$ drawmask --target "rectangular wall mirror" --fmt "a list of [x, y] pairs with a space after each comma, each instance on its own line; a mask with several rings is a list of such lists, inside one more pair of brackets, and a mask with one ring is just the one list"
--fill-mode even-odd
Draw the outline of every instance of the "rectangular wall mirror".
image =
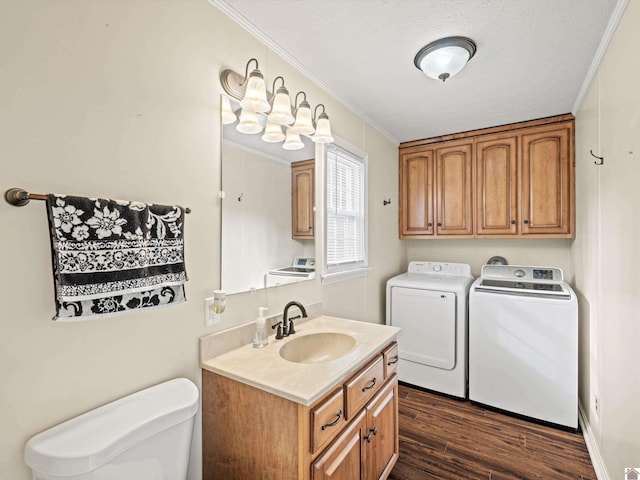
[[[236, 128], [241, 108], [237, 101], [224, 95], [221, 104], [227, 99], [236, 118], [224, 118], [222, 128], [222, 190], [225, 196], [222, 200], [221, 279], [221, 288], [230, 294], [244, 292], [296, 282], [309, 280], [315, 278], [314, 186], [315, 158], [315, 144], [306, 137], [301, 136], [304, 147], [298, 150], [284, 150], [283, 142], [271, 143], [262, 140], [263, 131], [253, 134], [239, 133]], [[260, 122], [266, 123], [266, 116], [258, 114]]]

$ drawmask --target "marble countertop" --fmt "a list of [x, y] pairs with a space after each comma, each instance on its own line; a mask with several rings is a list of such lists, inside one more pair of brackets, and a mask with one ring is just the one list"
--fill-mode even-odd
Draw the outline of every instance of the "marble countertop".
[[[201, 358], [201, 367], [210, 371], [269, 392], [307, 406], [313, 403], [368, 361], [386, 345], [396, 338], [400, 330], [398, 327], [370, 323], [323, 315], [296, 326], [296, 334], [277, 341], [273, 336], [269, 336], [269, 343], [265, 348], [256, 349], [249, 344], [212, 358]], [[280, 349], [289, 342], [304, 335], [322, 332], [344, 333], [353, 336], [357, 343], [346, 355], [334, 360], [315, 363], [294, 363], [280, 357]]]

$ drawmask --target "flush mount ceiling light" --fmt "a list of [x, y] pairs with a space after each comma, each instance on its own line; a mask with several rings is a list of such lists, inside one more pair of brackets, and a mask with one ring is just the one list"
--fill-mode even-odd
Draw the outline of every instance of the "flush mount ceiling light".
[[439, 39], [430, 43], [421, 49], [416, 55], [414, 59], [415, 66], [431, 78], [444, 81], [461, 71], [466, 64], [474, 55], [476, 51], [476, 45], [473, 40], [466, 37], [456, 36]]

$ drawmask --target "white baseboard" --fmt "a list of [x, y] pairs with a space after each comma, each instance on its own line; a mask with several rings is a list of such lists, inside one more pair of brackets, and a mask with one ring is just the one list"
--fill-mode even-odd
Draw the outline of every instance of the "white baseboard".
[[599, 451], [598, 445], [585, 412], [581, 403], [579, 403], [579, 423], [583, 433], [588, 452], [598, 480], [608, 480], [610, 479]]

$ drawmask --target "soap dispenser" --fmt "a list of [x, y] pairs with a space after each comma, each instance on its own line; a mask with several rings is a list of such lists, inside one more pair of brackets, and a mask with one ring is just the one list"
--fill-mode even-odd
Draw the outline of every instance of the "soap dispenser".
[[269, 308], [264, 307], [260, 307], [258, 310], [258, 316], [256, 320], [256, 330], [253, 342], [253, 348], [261, 348], [267, 345], [268, 343], [266, 328], [266, 320], [265, 315]]

